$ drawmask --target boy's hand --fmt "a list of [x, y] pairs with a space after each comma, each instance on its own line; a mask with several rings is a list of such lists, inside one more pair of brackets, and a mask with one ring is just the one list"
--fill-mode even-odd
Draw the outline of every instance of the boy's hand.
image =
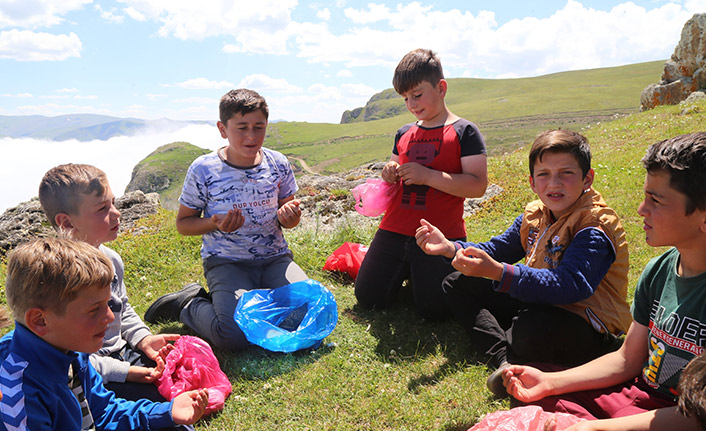
[[298, 225], [301, 217], [300, 200], [296, 199], [293, 199], [286, 202], [279, 207], [277, 211], [277, 217], [279, 222], [282, 227], [287, 228], [292, 228]]
[[400, 166], [397, 162], [391, 160], [387, 162], [382, 171], [381, 176], [383, 180], [389, 183], [395, 183], [399, 181], [400, 177], [398, 173], [398, 170]]
[[181, 425], [194, 423], [203, 416], [206, 407], [208, 403], [208, 391], [205, 389], [199, 389], [185, 392], [175, 397], [173, 401], [171, 413], [175, 424]]
[[161, 357], [164, 359], [169, 352], [174, 349], [173, 345], [169, 343], [175, 341], [180, 338], [180, 334], [152, 334], [144, 337], [137, 345], [137, 349], [142, 351], [151, 359], [156, 361], [157, 357]]
[[162, 358], [158, 357], [155, 361], [157, 365], [153, 368], [137, 366], [130, 366], [126, 380], [127, 381], [141, 383], [153, 383], [161, 377], [165, 368], [165, 364]]
[[215, 214], [211, 216], [211, 221], [213, 222], [217, 229], [223, 232], [233, 232], [243, 226], [245, 220], [240, 209], [231, 209], [225, 214]]
[[442, 255], [448, 258], [453, 258], [456, 252], [453, 242], [447, 240], [439, 229], [424, 219], [420, 219], [420, 224], [415, 233], [416, 244], [428, 255]]
[[429, 182], [429, 175], [432, 170], [425, 166], [415, 162], [410, 162], [399, 166], [397, 170], [399, 176], [406, 185], [427, 185]]
[[503, 370], [502, 376], [504, 385], [508, 393], [516, 399], [523, 402], [530, 402], [538, 400], [550, 395], [550, 388], [546, 378], [546, 374], [538, 369], [529, 366], [511, 365]]
[[483, 277], [498, 281], [501, 280], [504, 268], [502, 264], [498, 262], [491, 257], [484, 251], [474, 247], [468, 247], [457, 251], [452, 262], [452, 266], [466, 276]]

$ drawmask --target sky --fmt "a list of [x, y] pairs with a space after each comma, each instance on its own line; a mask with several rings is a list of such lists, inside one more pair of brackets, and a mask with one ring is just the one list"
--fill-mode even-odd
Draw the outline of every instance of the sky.
[[405, 53], [420, 46], [438, 52], [447, 77], [506, 78], [537, 76], [555, 72], [614, 66], [669, 58], [679, 38], [683, 25], [695, 13], [706, 12], [706, 0], [669, 1], [663, 0], [610, 1], [606, 0], [478, 1], [474, 0], [406, 1], [183, 0], [0, 0], [0, 115], [54, 115], [88, 113], [147, 119], [199, 120], [216, 121], [219, 97], [232, 88], [248, 87], [261, 93], [270, 103], [270, 120], [339, 123], [343, 111], [361, 106], [375, 93], [391, 87], [393, 69]]

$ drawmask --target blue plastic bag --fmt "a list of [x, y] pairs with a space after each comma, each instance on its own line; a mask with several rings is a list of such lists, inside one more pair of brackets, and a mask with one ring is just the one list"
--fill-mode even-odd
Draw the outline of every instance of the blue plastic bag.
[[274, 289], [261, 289], [245, 292], [240, 299], [234, 313], [234, 319], [250, 342], [271, 351], [291, 352], [316, 346], [333, 331], [337, 323], [337, 307], [334, 295], [320, 283], [310, 278]]

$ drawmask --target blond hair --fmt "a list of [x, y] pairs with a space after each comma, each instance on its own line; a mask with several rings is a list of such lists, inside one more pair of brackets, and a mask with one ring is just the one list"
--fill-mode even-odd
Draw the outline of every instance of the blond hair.
[[36, 307], [50, 310], [59, 315], [63, 315], [67, 304], [77, 298], [80, 293], [87, 288], [103, 287], [109, 285], [113, 278], [114, 271], [111, 263], [102, 252], [87, 243], [64, 238], [42, 238], [20, 245], [10, 254], [7, 265], [6, 288], [7, 301], [15, 320], [24, 324], [25, 313], [28, 309]]
[[108, 187], [108, 183], [106, 175], [103, 171], [91, 165], [70, 163], [57, 166], [49, 170], [41, 180], [39, 188], [39, 198], [43, 211], [54, 228], [58, 227], [55, 220], [57, 214], [62, 213], [73, 215], [78, 214], [84, 196], [91, 195], [102, 196]]

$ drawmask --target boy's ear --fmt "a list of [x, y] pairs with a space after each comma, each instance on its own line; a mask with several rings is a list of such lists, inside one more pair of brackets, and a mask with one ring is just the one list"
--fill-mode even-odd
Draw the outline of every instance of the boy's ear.
[[60, 230], [65, 230], [67, 231], [73, 228], [70, 215], [65, 213], [57, 213], [54, 219], [55, 223]]
[[219, 121], [217, 123], [217, 127], [220, 133], [222, 138], [227, 139], [226, 130], [226, 126], [223, 122]]
[[445, 79], [441, 79], [437, 85], [439, 91], [442, 98], [445, 97], [447, 90], [447, 82]]
[[585, 190], [589, 189], [592, 185], [594, 178], [595, 173], [593, 169], [589, 169], [587, 173], [584, 178], [584, 190]]
[[529, 183], [532, 190], [532, 191], [536, 193], [533, 177], [532, 175], [529, 175]]
[[28, 309], [25, 313], [25, 326], [37, 335], [41, 337], [46, 335], [49, 331], [46, 318], [46, 311], [38, 307], [33, 307]]

